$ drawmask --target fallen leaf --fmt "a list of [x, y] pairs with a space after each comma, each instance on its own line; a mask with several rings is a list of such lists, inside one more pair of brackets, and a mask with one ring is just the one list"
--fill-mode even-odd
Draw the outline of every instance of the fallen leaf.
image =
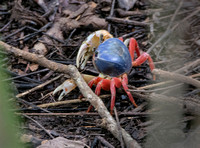
[[12, 69], [12, 72], [14, 72], [18, 74], [18, 75], [22, 75], [27, 74], [25, 72], [19, 69]]
[[29, 63], [25, 60], [20, 58], [18, 60], [18, 64], [22, 63], [20, 64], [25, 64]]
[[52, 139], [54, 140], [48, 140], [48, 141], [46, 140], [41, 143], [43, 144], [37, 147], [38, 148], [89, 148], [89, 146], [88, 146], [84, 143], [80, 141], [69, 140], [65, 138], [61, 137], [57, 137], [57, 138]]
[[34, 53], [41, 55], [46, 55], [48, 51], [47, 50], [46, 46], [42, 43], [38, 42], [38, 43], [34, 45], [33, 50]]
[[135, 3], [137, 0], [118, 0], [118, 4], [120, 8], [127, 10], [129, 10], [134, 7]]
[[28, 52], [29, 51], [29, 47], [27, 46], [26, 46], [21, 50]]
[[36, 71], [38, 69], [39, 65], [34, 63], [32, 63], [32, 65], [31, 63], [29, 67], [31, 71]]

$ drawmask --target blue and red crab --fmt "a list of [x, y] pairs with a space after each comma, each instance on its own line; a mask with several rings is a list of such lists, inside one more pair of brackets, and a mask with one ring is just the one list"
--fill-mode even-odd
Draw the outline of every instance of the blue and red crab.
[[[89, 58], [92, 56], [93, 65], [100, 73], [98, 77], [94, 77], [86, 75], [83, 75], [84, 79], [88, 82], [89, 87], [91, 87], [95, 84], [96, 85], [95, 94], [100, 96], [101, 89], [108, 91], [111, 91], [111, 101], [110, 112], [112, 113], [114, 107], [116, 94], [116, 88], [120, 88], [122, 86], [127, 94], [130, 100], [135, 107], [137, 107], [137, 105], [131, 94], [128, 90], [127, 83], [128, 85], [128, 80], [127, 75], [130, 71], [133, 66], [138, 66], [142, 64], [147, 60], [148, 60], [151, 71], [154, 69], [154, 65], [152, 59], [148, 54], [144, 52], [141, 54], [137, 43], [135, 39], [131, 38], [130, 40], [126, 40], [123, 43], [123, 38], [114, 38], [110, 33], [105, 30], [100, 30], [90, 34], [82, 44], [78, 52], [76, 60], [76, 64], [78, 68], [83, 69], [85, 66]], [[76, 87], [76, 84], [72, 80], [68, 80], [54, 90], [54, 94], [59, 91], [63, 90], [59, 98], [59, 100], [66, 94]], [[135, 51], [137, 55], [136, 60], [134, 57]], [[92, 106], [88, 107], [88, 111], [90, 110]], [[129, 46], [129, 49], [126, 47]]]

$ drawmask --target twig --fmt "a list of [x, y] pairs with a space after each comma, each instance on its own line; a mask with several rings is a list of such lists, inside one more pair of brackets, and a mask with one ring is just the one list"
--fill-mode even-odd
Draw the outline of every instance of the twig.
[[102, 137], [101, 136], [97, 136], [97, 139], [101, 141], [101, 143], [103, 143], [106, 147], [111, 148], [116, 148], [112, 145], [106, 140]]
[[136, 30], [133, 32], [126, 34], [125, 34], [121, 37], [126, 38], [127, 38], [131, 36], [135, 36], [133, 35], [137, 34], [141, 33], [139, 34], [144, 34], [145, 30], [146, 29], [139, 29], [141, 30]]
[[[173, 14], [171, 14], [169, 15], [163, 16], [158, 18], [159, 21], [164, 21], [162, 20], [167, 19], [173, 16]], [[183, 15], [183, 14], [192, 12], [194, 10], [183, 10], [183, 11], [178, 13], [177, 15]]]
[[190, 70], [188, 69], [192, 69], [195, 68], [195, 67], [200, 65], [200, 59], [198, 59], [188, 64], [185, 64], [187, 65], [173, 72], [177, 73], [180, 73], [185, 72]]
[[168, 89], [171, 89], [175, 87], [176, 89], [179, 85], [180, 86], [184, 83], [178, 83], [178, 84], [165, 87], [151, 90], [144, 90], [138, 89], [140, 90], [136, 89], [138, 90], [133, 90], [129, 89], [130, 92], [140, 92], [149, 93], [153, 92], [160, 91]]
[[124, 148], [124, 143], [123, 138], [121, 132], [121, 127], [119, 121], [118, 114], [116, 108], [114, 106], [114, 111], [117, 124], [119, 132], [120, 132], [120, 140], [121, 148]]
[[165, 71], [158, 69], [154, 69], [152, 72], [153, 74], [158, 75], [161, 77], [169, 79], [180, 82], [189, 84], [194, 86], [198, 88], [200, 88], [200, 81], [194, 79], [190, 77], [179, 74], [174, 73]]
[[178, 13], [183, 3], [183, 0], [181, 0], [178, 7], [177, 8], [172, 17], [168, 25], [167, 30], [167, 31], [171, 28], [172, 24]]
[[[21, 57], [27, 60], [32, 62], [37, 63], [41, 66], [46, 67], [54, 71], [59, 72], [70, 75], [70, 76], [76, 83], [84, 97], [93, 105], [98, 112], [101, 117], [102, 118], [103, 118], [106, 124], [106, 128], [118, 139], [119, 139], [119, 135], [120, 133], [117, 127], [117, 124], [113, 117], [110, 114], [101, 99], [97, 96], [94, 93], [86, 83], [79, 72], [75, 66], [71, 65], [65, 65], [57, 63], [47, 60], [44, 56], [38, 55], [24, 51], [9, 45], [1, 41], [0, 40], [0, 45], [4, 47], [3, 50], [4, 50], [18, 57]], [[123, 129], [122, 130], [122, 134], [127, 148], [131, 148], [133, 147], [138, 148], [142, 147]]]
[[[115, 0], [112, 0], [112, 4], [109, 17], [112, 17], [114, 12]], [[109, 22], [108, 27], [108, 32], [110, 32], [111, 28], [111, 24]]]
[[[84, 111], [85, 112], [79, 112], [73, 113], [75, 112], [71, 113], [14, 113], [18, 115], [24, 114], [30, 116], [64, 116], [62, 117], [67, 116], [99, 116], [99, 114], [95, 112], [90, 112], [88, 113]], [[119, 116], [141, 116], [139, 117], [143, 116], [147, 116], [150, 114], [146, 112], [122, 112], [124, 113], [119, 113]], [[123, 132], [122, 133], [123, 135]]]
[[[88, 100], [85, 98], [81, 98], [83, 99], [77, 99], [62, 101], [49, 103], [38, 105], [37, 106], [42, 108], [53, 107], [61, 105], [70, 104], [74, 103], [78, 103], [83, 102]], [[111, 95], [102, 95], [98, 97], [102, 98], [101, 99], [109, 97]]]
[[196, 11], [195, 11], [186, 17], [181, 21], [174, 26], [173, 28], [166, 30], [164, 34], [147, 50], [147, 53], [150, 53], [151, 51], [152, 50], [164, 39], [169, 35], [181, 24], [188, 19], [196, 14], [200, 11], [200, 7], [197, 7]]
[[[19, 98], [15, 98], [22, 103], [26, 104], [27, 105], [28, 105], [34, 109], [39, 109], [44, 112], [48, 113], [52, 113], [51, 112], [47, 110], [37, 106], [29, 102]], [[10, 100], [11, 100], [11, 99], [10, 98]]]
[[[138, 87], [137, 90], [150, 89], [151, 88], [158, 87], [164, 85], [168, 85], [174, 83], [174, 81], [170, 80], [171, 81], [166, 81], [158, 83], [145, 86], [141, 87]], [[198, 74], [193, 74], [195, 75], [187, 76], [192, 78], [199, 77], [200, 76], [199, 72]], [[180, 84], [181, 84], [181, 83], [180, 82]]]
[[26, 74], [22, 75], [17, 75], [19, 76], [9, 78], [2, 81], [7, 81], [16, 79], [29, 76], [35, 74], [37, 74], [43, 72], [49, 71], [49, 69], [43, 69], [38, 71], [37, 71]]
[[24, 96], [32, 92], [42, 88], [47, 85], [58, 79], [62, 76], [64, 76], [62, 74], [46, 82], [31, 89], [25, 92], [21, 93], [15, 96], [19, 98]]
[[[200, 65], [200, 59], [196, 60], [189, 64], [185, 64], [187, 65], [173, 72], [177, 73], [181, 73], [185, 71], [189, 71], [187, 70], [192, 69], [197, 66]], [[148, 89], [160, 86], [170, 84], [174, 82], [170, 80], [171, 81], [167, 81], [158, 83], [145, 86], [137, 88], [139, 90], [144, 89]], [[196, 74], [192, 75], [189, 77], [193, 78], [199, 76]]]
[[129, 25], [140, 26], [146, 27], [150, 24], [147, 23], [136, 21], [123, 19], [114, 17], [106, 17], [106, 20], [109, 21], [116, 23], [124, 24], [128, 25], [127, 24]]
[[50, 134], [50, 132], [43, 127], [40, 123], [28, 116], [24, 114], [22, 114], [23, 116], [31, 120], [35, 123], [41, 128], [53, 139], [55, 138]]
[[118, 8], [118, 9], [115, 10], [119, 13], [119, 14], [121, 17], [134, 16], [138, 16], [140, 17], [148, 14], [145, 13], [140, 11], [126, 11]]
[[12, 19], [5, 25], [3, 25], [5, 26], [1, 28], [0, 31], [1, 32], [9, 26], [13, 20]]
[[181, 98], [171, 97], [164, 95], [153, 93], [152, 93], [149, 95], [143, 95], [139, 93], [135, 92], [131, 92], [133, 96], [134, 97], [146, 100], [146, 101], [163, 102], [170, 103], [183, 106], [184, 105], [188, 110], [188, 111], [193, 113], [197, 115], [200, 115], [200, 101], [196, 100], [198, 99], [194, 99], [188, 98], [190, 99]]
[[22, 31], [28, 27], [26, 26], [23, 27], [12, 33], [11, 33], [5, 37], [3, 37], [3, 40], [7, 40], [5, 39], [9, 38], [14, 35]]

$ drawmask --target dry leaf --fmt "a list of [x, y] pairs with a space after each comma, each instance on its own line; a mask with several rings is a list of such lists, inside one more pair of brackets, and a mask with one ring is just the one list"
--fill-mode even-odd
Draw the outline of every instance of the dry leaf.
[[32, 63], [32, 65], [31, 63], [29, 67], [31, 71], [36, 71], [38, 69], [39, 65], [34, 63]]
[[18, 65], [19, 63], [23, 64], [27, 64], [28, 62], [26, 60], [19, 58], [18, 61]]
[[27, 74], [25, 72], [19, 69], [12, 69], [12, 72], [14, 72], [18, 74], [18, 75], [22, 75]]
[[54, 140], [50, 140], [42, 142], [42, 145], [41, 145], [36, 148], [89, 148], [89, 146], [88, 146], [84, 143], [80, 141], [69, 140], [65, 138], [61, 137], [57, 137], [57, 138], [52, 139]]
[[118, 4], [120, 8], [127, 10], [129, 10], [134, 7], [135, 3], [137, 0], [118, 0]]
[[48, 51], [47, 50], [46, 46], [42, 43], [38, 42], [38, 43], [34, 45], [33, 50], [34, 53], [41, 55], [46, 55]]

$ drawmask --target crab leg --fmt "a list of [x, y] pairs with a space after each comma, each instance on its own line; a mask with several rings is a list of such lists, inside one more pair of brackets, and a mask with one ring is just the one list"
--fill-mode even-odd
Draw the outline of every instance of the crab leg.
[[121, 86], [121, 80], [119, 78], [113, 77], [115, 78], [112, 78], [110, 85], [111, 95], [111, 99], [110, 112], [112, 115], [115, 103], [116, 93], [116, 88], [114, 87], [120, 88]]
[[133, 100], [132, 94], [128, 91], [128, 86], [127, 88], [128, 81], [127, 74], [124, 74], [122, 80], [122, 85], [130, 100], [136, 108], [137, 107], [137, 103], [136, 105], [134, 98]]
[[[148, 60], [150, 69], [151, 69], [152, 72], [154, 68], [155, 70], [155, 67], [153, 61], [151, 57], [148, 53], [144, 52], [140, 55], [139, 47], [138, 46], [137, 41], [133, 38], [131, 38], [130, 41], [129, 46], [129, 50], [131, 57], [132, 61], [132, 65], [135, 66], [139, 66], [145, 62], [147, 60]], [[137, 58], [134, 62], [134, 54], [135, 50], [137, 54]], [[153, 75], [153, 79], [155, 80], [155, 75]]]
[[[88, 84], [90, 88], [91, 88], [93, 84], [96, 84], [97, 85], [95, 91], [95, 93], [98, 97], [100, 95], [101, 89], [108, 91], [110, 90], [110, 80], [108, 79], [104, 79], [100, 77], [95, 77], [97, 78], [92, 79]], [[88, 108], [87, 112], [88, 112], [93, 108], [91, 104]]]
[[132, 63], [133, 66], [138, 66], [142, 64], [147, 60], [148, 60], [151, 71], [155, 68], [154, 63], [153, 65], [153, 60], [152, 59], [148, 53], [144, 52], [143, 54], [134, 61]]
[[129, 46], [129, 50], [131, 57], [133, 63], [134, 57], [134, 53], [136, 50], [137, 56], [138, 57], [140, 57], [140, 53], [139, 48], [137, 42], [134, 38], [131, 38], [130, 41]]
[[[145, 52], [141, 54], [140, 53], [139, 48], [137, 42], [134, 38], [131, 38], [129, 44], [129, 50], [131, 57], [132, 61], [132, 65], [135, 66], [139, 66], [145, 62], [147, 60], [148, 60], [151, 71], [155, 68], [153, 61], [149, 54]], [[137, 56], [137, 58], [134, 62], [134, 52], [136, 52]], [[123, 38], [121, 37], [119, 37], [119, 40], [123, 41]]]

